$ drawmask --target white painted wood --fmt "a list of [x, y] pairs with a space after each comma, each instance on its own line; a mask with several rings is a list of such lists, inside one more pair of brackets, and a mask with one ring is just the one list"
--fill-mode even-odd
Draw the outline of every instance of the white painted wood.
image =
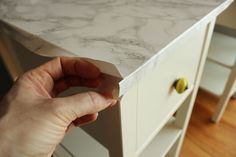
[[195, 87], [191, 95], [189, 95], [189, 96], [181, 106], [178, 111], [177, 110], [175, 124], [181, 128], [182, 128], [182, 132], [181, 136], [171, 149], [168, 154], [168, 157], [178, 157], [180, 152], [185, 135], [188, 125], [191, 115], [194, 104], [202, 75], [204, 67], [206, 61], [210, 43], [212, 36], [213, 31], [215, 23], [215, 19], [208, 24], [204, 30], [205, 30], [204, 40], [204, 44], [201, 47], [201, 58], [199, 63], [198, 66], [197, 74], [194, 82], [195, 86]]
[[[207, 61], [205, 66], [201, 82], [201, 85], [200, 83], [201, 88], [219, 97], [222, 95], [227, 82], [228, 76], [229, 78], [230, 72], [231, 70], [227, 68], [215, 63], [211, 61]], [[233, 86], [233, 90], [230, 93], [230, 95], [234, 95], [233, 94], [236, 90], [236, 80]]]
[[224, 66], [229, 67], [229, 68], [233, 66], [236, 58], [236, 38], [227, 35], [221, 34], [223, 33], [214, 32], [213, 35], [211, 43], [209, 50], [208, 59], [213, 61]]
[[121, 124], [122, 136], [123, 152], [123, 156], [121, 157], [137, 157], [135, 153], [136, 153], [136, 149], [137, 145], [136, 146], [137, 140], [137, 117], [136, 113], [137, 107], [137, 84], [135, 84], [121, 99], [120, 104], [120, 108]]
[[178, 94], [173, 87], [174, 82], [180, 77], [184, 77], [187, 78], [190, 87], [194, 85], [196, 75], [201, 54], [202, 47], [205, 33], [205, 29], [199, 28], [197, 31], [191, 32], [185, 37], [165, 52], [165, 55], [161, 56], [159, 62], [155, 66], [154, 70], [150, 72], [139, 82], [138, 87], [138, 99], [137, 122], [137, 136], [138, 148], [137, 152], [141, 152], [142, 150], [168, 120], [170, 117], [183, 102], [188, 95], [192, 91], [189, 90], [182, 94]]
[[216, 123], [218, 123], [220, 120], [224, 112], [230, 98], [235, 91], [235, 90], [233, 91], [234, 86], [235, 88], [234, 84], [236, 84], [236, 80], [235, 82], [236, 76], [236, 60], [234, 66], [232, 69], [229, 76], [225, 87], [222, 95], [220, 98], [219, 102], [218, 102], [216, 110], [212, 118], [212, 121]]
[[[173, 115], [186, 98], [191, 92], [193, 90], [193, 86], [189, 88], [189, 90], [184, 93], [182, 98], [179, 100], [174, 104], [168, 104], [168, 106], [166, 107], [162, 107], [160, 108], [160, 112], [155, 113], [159, 115], [160, 116], [153, 120], [159, 120], [156, 126], [153, 130], [146, 138], [144, 142], [141, 146], [137, 147], [137, 156], [142, 153], [142, 152], [151, 142], [160, 131], [165, 125], [170, 117]], [[151, 113], [149, 114], [145, 115], [148, 117], [153, 113]], [[149, 123], [149, 121], [147, 121], [146, 124], [147, 126]], [[145, 135], [146, 134], [142, 134], [141, 136]], [[154, 119], [149, 119], [150, 121]], [[138, 118], [137, 120], [139, 120]], [[137, 138], [138, 140], [138, 137]]]
[[[66, 135], [62, 142], [61, 142], [64, 147], [72, 154], [72, 157], [109, 157], [109, 154], [107, 149], [90, 136], [83, 131], [83, 130], [79, 128], [75, 128], [75, 129], [69, 131]], [[61, 155], [63, 154], [58, 154]], [[63, 155], [62, 157], [64, 157]]]
[[230, 97], [234, 94], [235, 94], [236, 88], [236, 80], [235, 82], [236, 74], [236, 38], [234, 37], [230, 37], [230, 36], [215, 32], [213, 36], [209, 52], [208, 59], [209, 60], [206, 65], [205, 69], [201, 83], [201, 87], [205, 90], [216, 95], [220, 97], [219, 101], [218, 101], [216, 110], [213, 116], [212, 117], [212, 121], [216, 123], [219, 122], [228, 103]]
[[[109, 157], [135, 157], [136, 143], [136, 117], [137, 95], [137, 85], [135, 85], [122, 97], [120, 99], [118, 103], [115, 107], [110, 108], [100, 113], [99, 114], [97, 121], [89, 125], [84, 126], [83, 129], [108, 149], [109, 153]], [[72, 145], [65, 145], [63, 141], [63, 144], [69, 149], [71, 149]], [[97, 154], [96, 157], [108, 157], [103, 155]], [[80, 156], [83, 157], [91, 157], [89, 156]], [[90, 148], [93, 149], [92, 145]], [[73, 138], [70, 139], [73, 141]]]
[[109, 153], [110, 157], [122, 157], [123, 152], [122, 149], [122, 143], [120, 117], [119, 104], [115, 107], [111, 108], [99, 113], [99, 116], [96, 122], [89, 125], [83, 126], [83, 128], [87, 133], [93, 137], [98, 141], [105, 147], [109, 150]]
[[175, 142], [181, 134], [181, 129], [180, 129], [174, 125], [174, 119], [172, 119], [168, 121], [168, 122], [165, 126], [157, 135], [152, 141], [145, 149], [140, 155], [139, 157], [164, 157], [167, 153], [171, 147]]
[[180, 137], [172, 147], [169, 151], [167, 155], [169, 156], [167, 157], [178, 157], [180, 150], [181, 149], [185, 134], [187, 128], [188, 122], [189, 119], [185, 119], [187, 118], [185, 117], [190, 118], [191, 112], [185, 112], [188, 111], [192, 106], [193, 108], [193, 104], [191, 104], [191, 100], [193, 99], [193, 93], [191, 93], [186, 99], [182, 105], [180, 107], [176, 114], [175, 123], [175, 125], [182, 129], [182, 133]]
[[73, 157], [73, 154], [70, 153], [68, 149], [67, 151], [67, 147], [66, 149], [62, 144], [59, 144], [53, 154], [53, 157]]

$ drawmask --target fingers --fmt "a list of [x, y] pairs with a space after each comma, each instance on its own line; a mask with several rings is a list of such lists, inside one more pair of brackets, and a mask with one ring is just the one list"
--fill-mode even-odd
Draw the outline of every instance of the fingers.
[[92, 114], [86, 115], [76, 119], [76, 120], [73, 121], [73, 123], [75, 126], [79, 126], [87, 124], [93, 122], [97, 119], [98, 115], [98, 113], [96, 113]]
[[65, 131], [68, 131], [75, 127], [77, 127], [87, 124], [94, 122], [97, 118], [98, 117], [98, 113], [96, 113], [94, 114], [86, 115], [76, 119], [71, 123], [69, 124], [71, 125], [67, 126], [67, 130]]
[[100, 72], [98, 68], [94, 65], [93, 64], [78, 58], [74, 58], [64, 57], [60, 58], [62, 69], [65, 75], [73, 75], [80, 76], [82, 78], [90, 79], [97, 78], [100, 74]]
[[[80, 82], [85, 80], [88, 79], [96, 79], [99, 77], [100, 73], [99, 69], [97, 67], [90, 63], [79, 58], [64, 57], [60, 57], [52, 60], [44, 64], [39, 67], [28, 72], [21, 78], [23, 78], [21, 82], [23, 82], [27, 81], [35, 87], [37, 91], [44, 95], [46, 95], [52, 91], [54, 86], [54, 82], [62, 79], [63, 78], [74, 76], [81, 78]], [[59, 85], [57, 86], [62, 86], [67, 87], [64, 85]], [[64, 84], [66, 83], [62, 83], [60, 84]]]
[[102, 81], [98, 78], [94, 79], [84, 79], [77, 76], [70, 76], [59, 80], [54, 83], [54, 88], [53, 86], [52, 94], [51, 94], [53, 97], [56, 96], [63, 91], [71, 87], [79, 86], [83, 86], [91, 88], [95, 88], [99, 87], [99, 86], [101, 82]]
[[68, 76], [78, 76], [82, 78], [93, 79], [91, 78], [96, 78], [99, 76], [100, 72], [98, 68], [94, 65], [93, 64], [83, 60], [79, 58], [65, 57], [59, 57], [57, 58], [52, 60], [44, 64], [35, 70], [42, 70], [50, 74], [50, 75], [53, 79], [54, 80], [58, 80], [63, 77]]
[[[108, 107], [116, 104], [116, 100], [111, 98], [107, 98], [95, 92], [88, 92], [86, 93], [78, 94], [71, 96], [63, 98], [57, 98], [62, 107], [61, 110], [63, 110], [63, 112], [60, 112], [66, 115], [61, 115], [70, 119], [69, 120], [70, 123], [76, 119], [76, 118], [86, 116], [84, 115], [89, 115], [97, 113], [102, 110], [103, 110]], [[86, 122], [86, 117], [85, 120]]]

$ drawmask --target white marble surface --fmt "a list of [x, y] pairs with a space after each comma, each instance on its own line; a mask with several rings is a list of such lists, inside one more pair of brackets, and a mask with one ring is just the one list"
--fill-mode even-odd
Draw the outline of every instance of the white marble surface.
[[[42, 0], [0, 0], [0, 16], [1, 20], [11, 25], [5, 28], [12, 36], [31, 50], [36, 53], [44, 55], [62, 55], [66, 53], [71, 53], [78, 56], [105, 62], [94, 62], [105, 72], [123, 78], [121, 85], [123, 89], [127, 89], [136, 79], [140, 77], [143, 73], [158, 57], [164, 49], [170, 45], [188, 30], [196, 28], [198, 25], [205, 24], [214, 18], [230, 4], [233, 0], [137, 0]], [[2, 28], [7, 25], [0, 23]]]

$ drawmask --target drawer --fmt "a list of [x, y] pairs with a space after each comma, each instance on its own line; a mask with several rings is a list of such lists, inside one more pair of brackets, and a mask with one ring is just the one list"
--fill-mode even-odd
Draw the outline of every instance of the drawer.
[[[138, 86], [137, 108], [136, 112], [137, 116], [137, 136], [137, 145], [136, 149], [138, 152], [148, 144], [151, 140], [165, 124], [168, 120], [183, 102], [186, 98], [191, 92], [194, 86], [195, 78], [197, 73], [203, 45], [205, 32], [205, 28], [199, 28], [196, 32], [196, 30], [189, 32], [180, 40], [165, 50], [164, 54], [159, 56], [159, 59], [154, 68], [150, 71], [139, 81]], [[189, 89], [184, 92], [185, 93], [179, 94], [174, 90], [174, 82], [181, 77], [185, 77], [188, 81], [189, 85]]]

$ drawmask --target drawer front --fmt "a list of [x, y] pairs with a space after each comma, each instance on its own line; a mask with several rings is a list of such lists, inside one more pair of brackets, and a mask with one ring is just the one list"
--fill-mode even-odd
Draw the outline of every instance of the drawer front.
[[[139, 81], [138, 86], [137, 116], [137, 151], [143, 148], [164, 125], [176, 110], [190, 93], [194, 86], [194, 83], [199, 63], [204, 40], [205, 28], [199, 28], [196, 32], [196, 30], [189, 32], [178, 41], [170, 47], [160, 56], [155, 68], [150, 71]], [[189, 89], [182, 94], [178, 94], [175, 90], [173, 86], [176, 79], [181, 77], [185, 77], [188, 81], [189, 85]]]

